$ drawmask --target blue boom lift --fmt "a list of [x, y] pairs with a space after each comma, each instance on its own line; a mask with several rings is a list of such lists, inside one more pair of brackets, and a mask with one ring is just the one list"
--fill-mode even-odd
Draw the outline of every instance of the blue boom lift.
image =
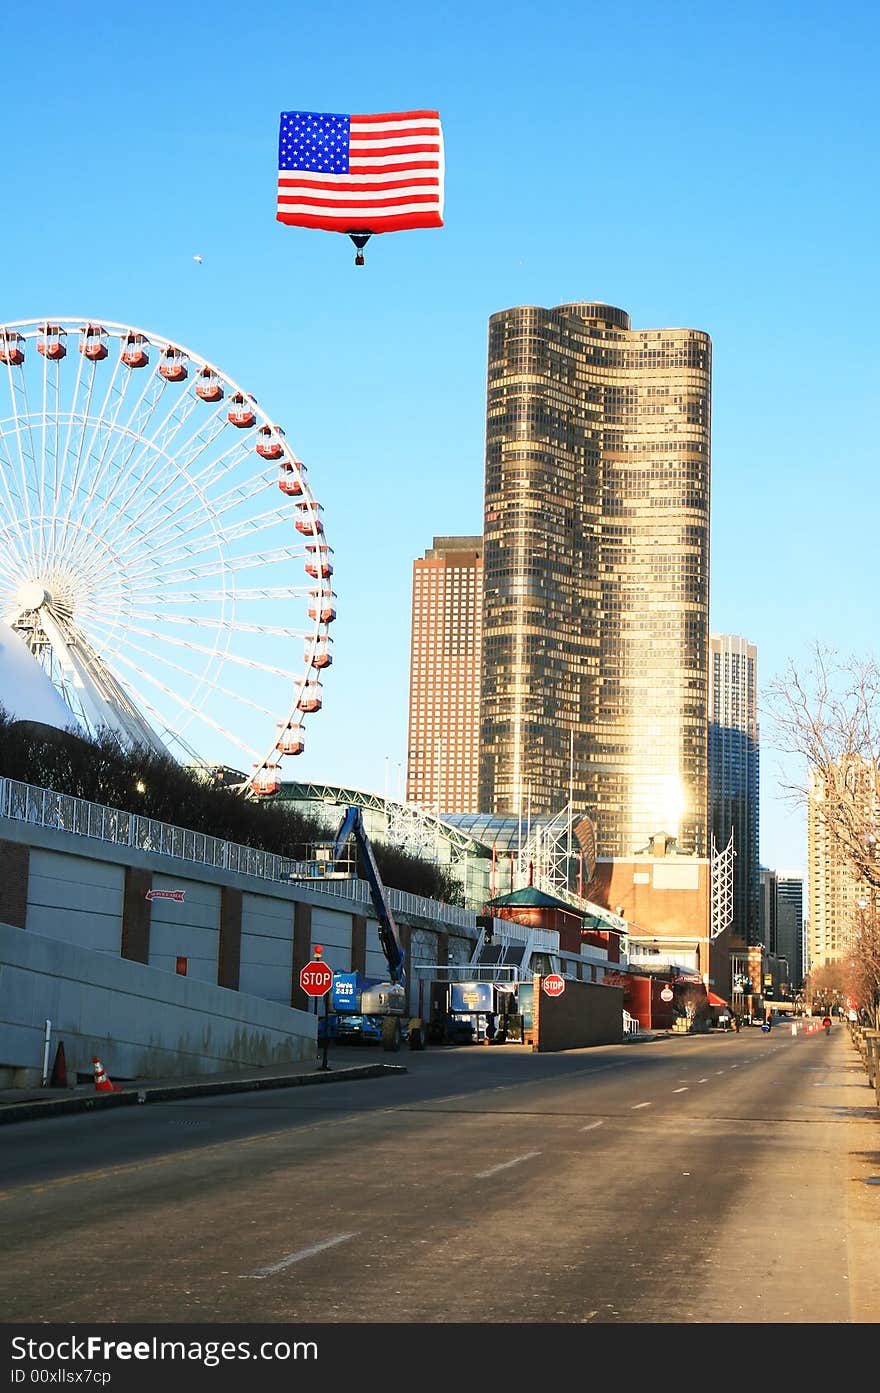
[[363, 1041], [380, 1042], [385, 1050], [398, 1051], [403, 1038], [407, 1038], [412, 1049], [423, 1045], [422, 1022], [403, 1020], [407, 1012], [407, 994], [404, 970], [404, 954], [396, 925], [363, 822], [361, 810], [357, 805], [347, 808], [331, 853], [333, 865], [338, 865], [350, 836], [355, 838], [362, 867], [370, 887], [381, 947], [388, 965], [388, 980], [368, 978], [357, 972], [334, 972], [330, 998], [333, 1012], [318, 1019], [318, 1039], [322, 1041], [324, 1031], [329, 1029], [329, 1038], [342, 1042]]

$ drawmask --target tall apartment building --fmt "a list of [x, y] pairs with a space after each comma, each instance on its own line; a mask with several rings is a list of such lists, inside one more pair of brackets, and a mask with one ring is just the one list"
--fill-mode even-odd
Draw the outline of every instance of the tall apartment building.
[[772, 952], [777, 950], [759, 930], [759, 732], [757, 716], [757, 649], [744, 638], [732, 635], [709, 635], [708, 801], [710, 830], [718, 851], [725, 849], [733, 832], [733, 930], [748, 945], [763, 941]]
[[439, 813], [478, 813], [478, 751], [482, 606], [482, 538], [478, 536], [434, 537], [433, 544], [413, 565], [412, 615], [406, 799], [424, 810]]
[[707, 855], [707, 706], [711, 344], [707, 333], [693, 329], [632, 330], [627, 312], [593, 302], [509, 308], [492, 316], [489, 325], [484, 527], [484, 593], [479, 802], [482, 813], [520, 814], [528, 796], [534, 814], [556, 814], [572, 798], [595, 819], [599, 856], [632, 856], [662, 832], [685, 854]]
[[797, 989], [802, 985], [804, 976], [803, 911], [803, 893], [804, 883], [802, 877], [778, 873], [776, 893], [776, 928], [778, 952], [788, 960], [790, 969], [790, 981]]
[[[865, 891], [854, 870], [844, 855], [824, 812], [829, 787], [811, 769], [807, 804], [808, 866], [808, 918], [806, 936], [806, 972], [838, 962], [846, 956], [858, 914], [858, 900]], [[867, 814], [873, 807], [876, 795], [873, 767], [854, 755], [839, 761], [834, 775], [839, 779], [843, 775], [854, 794], [856, 806], [862, 798]]]
[[775, 955], [779, 952], [778, 945], [777, 896], [778, 884], [776, 870], [761, 867], [759, 871], [759, 906], [758, 937], [755, 941], [761, 942], [768, 952]]

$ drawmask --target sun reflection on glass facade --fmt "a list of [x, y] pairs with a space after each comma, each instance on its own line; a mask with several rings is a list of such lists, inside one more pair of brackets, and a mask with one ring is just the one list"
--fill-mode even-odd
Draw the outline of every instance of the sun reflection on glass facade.
[[625, 311], [595, 302], [546, 309], [523, 305], [491, 316], [489, 327], [484, 534], [484, 594], [479, 803], [483, 812], [516, 814], [528, 793], [535, 813], [557, 812], [571, 785], [576, 805], [588, 808], [597, 825], [597, 852], [603, 856], [632, 855], [660, 831], [675, 839], [681, 852], [706, 854], [707, 778], [708, 587], [711, 345], [708, 335], [695, 329], [633, 330]]

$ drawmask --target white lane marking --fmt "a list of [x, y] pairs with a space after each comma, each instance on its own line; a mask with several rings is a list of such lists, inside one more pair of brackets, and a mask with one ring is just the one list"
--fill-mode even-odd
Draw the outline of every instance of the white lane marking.
[[682, 1087], [674, 1090], [672, 1091], [675, 1093], [681, 1093], [685, 1091], [688, 1091], [687, 1087]]
[[719, 1075], [723, 1074], [724, 1070], [720, 1070], [716, 1071], [716, 1076]]
[[537, 1156], [542, 1153], [535, 1151], [522, 1155], [478, 1173], [476, 1173], [476, 1178], [487, 1178], [503, 1170], [511, 1167], [519, 1163]]
[[586, 1125], [579, 1130], [583, 1131], [587, 1131], [592, 1130], [602, 1125], [603, 1120], [598, 1120]]
[[290, 1254], [276, 1263], [260, 1269], [253, 1273], [239, 1275], [244, 1278], [263, 1279], [282, 1271], [294, 1264], [351, 1239], [357, 1235], [353, 1232], [347, 1232], [337, 1236]]
[[708, 1080], [707, 1078], [703, 1078], [696, 1081], [700, 1084], [707, 1082]]
[[638, 1109], [647, 1107], [652, 1104], [649, 1102], [643, 1102], [632, 1106], [632, 1110], [636, 1110]]

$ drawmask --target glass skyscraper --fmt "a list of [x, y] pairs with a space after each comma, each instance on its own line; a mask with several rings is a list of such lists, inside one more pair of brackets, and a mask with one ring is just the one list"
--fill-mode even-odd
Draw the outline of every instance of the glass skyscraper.
[[[757, 715], [757, 648], [745, 639], [734, 635], [710, 635], [710, 657], [708, 746], [709, 754], [709, 822], [717, 850], [724, 850], [733, 832], [733, 931], [749, 945], [762, 941], [759, 851], [759, 733]], [[775, 953], [775, 886], [773, 892], [773, 916], [768, 916], [763, 941], [768, 949]]]
[[802, 984], [804, 975], [803, 924], [803, 877], [777, 873], [777, 932], [778, 952], [788, 959], [792, 984], [798, 989]]
[[485, 814], [520, 814], [528, 800], [534, 815], [557, 813], [572, 793], [575, 805], [588, 809], [596, 824], [599, 856], [631, 856], [661, 832], [687, 854], [707, 855], [707, 714], [711, 347], [709, 335], [696, 329], [633, 330], [624, 310], [592, 301], [547, 309], [524, 305], [492, 315], [489, 326], [484, 523], [484, 588], [479, 803]]

